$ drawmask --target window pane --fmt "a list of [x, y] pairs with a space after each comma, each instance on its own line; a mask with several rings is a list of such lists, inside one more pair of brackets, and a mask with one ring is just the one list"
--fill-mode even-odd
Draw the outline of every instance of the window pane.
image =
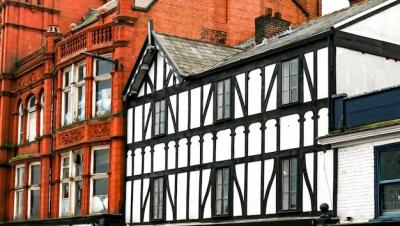
[[32, 190], [30, 196], [31, 194], [30, 201], [30, 218], [31, 218], [35, 219], [39, 217], [39, 209], [40, 191], [38, 190]]
[[109, 153], [108, 149], [103, 149], [99, 150], [95, 150], [94, 153], [94, 173], [107, 173], [109, 169]]
[[16, 187], [19, 188], [24, 186], [24, 167], [20, 167], [18, 168], [17, 169], [17, 182]]
[[385, 184], [387, 185], [382, 185], [381, 194], [381, 204], [383, 212], [396, 212], [400, 211], [400, 184]]
[[226, 198], [223, 203], [223, 214], [228, 214], [228, 201]]
[[109, 115], [109, 114], [111, 110], [111, 81], [109, 80], [106, 80], [102, 81], [98, 81], [96, 84], [96, 116], [104, 116]]
[[290, 77], [290, 85], [291, 89], [298, 87], [298, 76], [299, 75], [295, 74], [291, 76]]
[[82, 81], [84, 79], [86, 72], [86, 66], [80, 66], [78, 69], [78, 81]]
[[289, 91], [284, 91], [282, 94], [282, 104], [288, 104], [289, 102]]
[[382, 181], [387, 180], [400, 179], [400, 151], [386, 151], [380, 153], [380, 161], [381, 173], [380, 180]]
[[93, 193], [94, 196], [101, 196], [108, 195], [108, 180], [107, 178], [105, 179], [97, 179], [92, 182], [94, 182]]
[[69, 166], [70, 158], [68, 157], [64, 158], [63, 158], [62, 162], [63, 160], [62, 175], [62, 179], [69, 178]]
[[282, 90], [285, 91], [289, 90], [289, 77], [283, 77], [282, 80]]
[[83, 157], [82, 153], [76, 153], [75, 156], [75, 161], [74, 159], [75, 167], [75, 176], [81, 176], [83, 172]]
[[295, 89], [291, 89], [290, 93], [291, 95], [290, 99], [292, 100], [289, 102], [297, 102], [298, 100], [298, 90], [297, 88]]
[[216, 200], [216, 209], [215, 207], [216, 213], [214, 214], [219, 215], [223, 214], [222, 213], [222, 209], [221, 211], [222, 205], [222, 201], [220, 200]]
[[97, 71], [96, 76], [106, 75], [110, 74], [112, 67], [112, 63], [107, 61], [101, 60], [96, 60], [96, 67], [97, 65], [96, 73]]
[[163, 183], [163, 178], [156, 178], [158, 179], [154, 179], [153, 186], [153, 218], [156, 219], [162, 219], [163, 215], [163, 202], [164, 198]]
[[72, 119], [71, 104], [71, 93], [70, 91], [66, 91], [65, 93], [64, 91], [64, 125], [67, 125], [72, 123]]
[[81, 211], [82, 197], [82, 181], [78, 181], [76, 182], [75, 183], [75, 215], [81, 215]]
[[30, 184], [32, 185], [36, 185], [40, 184], [40, 165], [32, 165], [31, 168], [31, 180]]
[[71, 72], [65, 72], [64, 75], [64, 87], [66, 87], [70, 85], [71, 84], [70, 73]]
[[289, 62], [284, 62], [282, 66], [282, 76], [285, 77], [289, 76], [290, 67]]
[[297, 74], [298, 70], [298, 59], [294, 59], [290, 61], [290, 73], [293, 74]]
[[77, 116], [77, 120], [82, 121], [80, 120], [84, 120], [85, 116], [85, 86], [80, 86], [82, 87], [78, 87], [78, 97]]
[[19, 220], [21, 220], [23, 217], [23, 209], [24, 201], [23, 196], [24, 192], [22, 191], [17, 191], [16, 194], [16, 209], [15, 218]]

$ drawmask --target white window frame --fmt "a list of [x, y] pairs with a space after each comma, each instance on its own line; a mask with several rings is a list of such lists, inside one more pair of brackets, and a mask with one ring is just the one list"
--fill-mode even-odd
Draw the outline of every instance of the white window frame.
[[[97, 63], [99, 60], [98, 59], [94, 59], [93, 64], [93, 83], [92, 102], [92, 116], [93, 118], [100, 117], [106, 117], [111, 115], [111, 104], [110, 107], [110, 111], [108, 115], [102, 116], [97, 116], [96, 113], [96, 108], [97, 102], [96, 104], [97, 86], [97, 82], [101, 81], [110, 80], [111, 84], [111, 89], [110, 94], [111, 96], [112, 95], [112, 83], [111, 70], [109, 74], [105, 74], [97, 76], [97, 66], [96, 68]], [[102, 55], [102, 57], [109, 58], [110, 60], [112, 59], [112, 55], [110, 54], [104, 54], [106, 55]], [[111, 99], [112, 97], [110, 96], [110, 97]]]
[[[17, 220], [23, 220], [24, 215], [23, 217], [24, 202], [22, 202], [22, 206], [20, 207], [19, 208], [22, 208], [22, 215], [19, 219], [17, 215], [18, 214], [18, 202], [17, 194], [21, 192], [22, 192], [23, 196], [23, 200], [24, 199], [25, 185], [25, 166], [24, 164], [20, 164], [15, 167], [15, 181], [14, 188], [15, 186], [14, 197], [14, 219]], [[22, 180], [23, 182], [22, 186], [18, 187], [18, 181], [19, 177], [18, 173], [18, 169], [19, 169], [22, 168], [24, 169], [23, 178]]]
[[[28, 109], [27, 126], [27, 137], [26, 137], [29, 143], [30, 142], [34, 141], [37, 135], [36, 131], [37, 127], [36, 115], [37, 113], [37, 101], [36, 96], [32, 95], [28, 100], [28, 104], [27, 109]], [[34, 98], [35, 102], [35, 103], [34, 107], [31, 107], [30, 105], [33, 98]], [[31, 132], [31, 125], [34, 125], [34, 128]], [[32, 120], [31, 117], [31, 116], [32, 114], [33, 116]], [[31, 120], [34, 122], [32, 123], [31, 124]]]
[[[82, 182], [82, 174], [83, 174], [83, 172], [81, 172], [81, 174], [77, 176], [76, 174], [76, 163], [74, 163], [74, 155], [80, 154], [82, 157], [83, 158], [83, 150], [69, 151], [69, 152], [64, 153], [61, 155], [61, 164], [60, 165], [60, 184], [59, 184], [59, 188], [60, 188], [60, 201], [59, 201], [59, 206], [61, 207], [59, 208], [59, 215], [60, 217], [72, 217], [72, 216], [80, 216], [82, 214], [76, 215], [76, 212], [75, 212], [75, 205], [77, 201], [75, 198], [77, 186], [76, 186], [78, 182]], [[64, 216], [62, 212], [62, 196], [63, 196], [62, 187], [63, 184], [68, 184], [68, 189], [69, 189], [69, 197], [68, 197], [68, 214], [65, 214]], [[65, 158], [69, 158], [69, 165], [68, 165], [69, 173], [67, 178], [63, 178], [63, 169], [66, 168], [63, 166], [63, 161]], [[83, 161], [81, 160], [82, 165], [83, 165]], [[82, 171], [83, 171], [83, 166], [82, 166]]]
[[[85, 120], [86, 90], [86, 79], [85, 81], [86, 75], [86, 64], [85, 60], [80, 62], [72, 65], [64, 69], [62, 77], [62, 125], [65, 126], [81, 121]], [[84, 112], [84, 116], [82, 120], [78, 118], [78, 107], [79, 103], [78, 90], [82, 86], [85, 94], [83, 108]], [[65, 122], [65, 94], [66, 92], [70, 92], [70, 103], [71, 121], [68, 123]], [[79, 68], [84, 66], [84, 75], [83, 79], [79, 82]], [[70, 73], [70, 85], [66, 87], [65, 81], [65, 77], [68, 72]]]
[[[31, 219], [31, 191], [39, 191], [39, 200], [40, 200], [40, 184], [41, 176], [41, 171], [38, 172], [40, 172], [39, 177], [39, 184], [36, 184], [32, 185], [32, 177], [31, 179], [32, 173], [32, 167], [35, 166], [39, 166], [39, 170], [40, 169], [41, 163], [39, 162], [34, 162], [29, 165], [29, 169], [28, 190], [28, 197], [27, 206], [28, 211], [27, 213], [28, 219]], [[39, 201], [39, 205], [40, 205], [40, 201]], [[40, 217], [39, 215], [38, 217]]]
[[[95, 174], [94, 171], [94, 155], [95, 151], [99, 150], [108, 149], [108, 154], [109, 152], [108, 159], [108, 163], [110, 168], [110, 146], [108, 145], [104, 145], [102, 146], [97, 146], [92, 148], [91, 153], [91, 168], [90, 191], [90, 195], [89, 210], [90, 214], [97, 214], [100, 212], [94, 212], [93, 209], [93, 201], [94, 195], [93, 197], [94, 192], [93, 190], [94, 186], [94, 182], [95, 180], [104, 179], [108, 179], [108, 183], [109, 181], [109, 176], [108, 172], [104, 173], [99, 173]], [[109, 189], [108, 188], [107, 203], [105, 214], [106, 213], [108, 212]]]
[[22, 103], [19, 104], [18, 113], [18, 127], [17, 142], [18, 144], [22, 144], [23, 140], [23, 107]]

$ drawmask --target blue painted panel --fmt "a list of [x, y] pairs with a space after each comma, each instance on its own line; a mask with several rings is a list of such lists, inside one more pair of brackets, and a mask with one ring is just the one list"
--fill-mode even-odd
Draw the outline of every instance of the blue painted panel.
[[391, 89], [352, 98], [345, 99], [341, 98], [336, 98], [335, 101], [334, 117], [335, 121], [335, 129], [350, 128], [356, 127], [369, 124], [387, 121], [396, 119], [400, 119], [400, 87]]

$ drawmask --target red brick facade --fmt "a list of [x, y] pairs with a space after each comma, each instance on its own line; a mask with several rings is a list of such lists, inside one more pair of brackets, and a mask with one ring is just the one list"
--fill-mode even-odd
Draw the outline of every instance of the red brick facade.
[[[99, 8], [97, 19], [85, 26], [71, 30], [80, 20], [91, 8], [97, 8], [107, 2], [103, 0], [33, 0], [24, 2], [15, 0], [4, 0], [0, 5], [1, 18], [0, 51], [1, 88], [0, 99], [0, 187], [0, 222], [14, 220], [19, 208], [16, 195], [20, 193], [23, 198], [21, 210], [21, 220], [28, 220], [29, 214], [30, 192], [36, 188], [29, 185], [32, 180], [30, 168], [32, 163], [40, 163], [40, 188], [39, 219], [60, 218], [61, 185], [64, 180], [81, 181], [81, 215], [91, 215], [93, 187], [95, 178], [93, 166], [94, 162], [93, 151], [98, 147], [108, 147], [108, 173], [102, 175], [108, 178], [108, 214], [121, 214], [124, 203], [124, 187], [125, 133], [123, 112], [122, 91], [147, 35], [147, 20], [153, 19], [155, 31], [190, 38], [234, 45], [254, 36], [254, 19], [266, 13], [267, 9], [271, 8], [273, 13], [280, 12], [284, 20], [290, 21], [293, 27], [321, 14], [321, 1], [302, 0], [303, 11], [291, 0], [260, 0], [226, 1], [228, 0], [180, 1], [157, 0], [146, 10], [135, 6], [134, 0], [120, 0], [116, 8], [109, 9]], [[98, 105], [96, 89], [99, 80], [95, 75], [96, 62], [94, 58], [81, 52], [101, 55], [105, 54], [112, 59], [118, 61], [118, 67], [112, 69], [109, 76], [111, 83], [111, 113], [102, 118], [94, 113]], [[82, 120], [65, 125], [66, 114], [63, 105], [66, 101], [63, 96], [67, 90], [65, 76], [72, 64], [72, 70], [79, 69], [79, 65], [86, 65], [84, 72], [84, 79], [70, 85], [70, 89], [77, 89], [77, 83], [84, 85], [85, 94]], [[82, 172], [76, 178], [62, 178], [63, 156], [71, 151], [79, 151], [82, 155]], [[17, 187], [17, 167], [24, 167], [23, 186]], [[32, 95], [36, 100], [36, 104], [30, 105]], [[79, 111], [75, 108], [75, 119]], [[76, 159], [76, 153], [69, 155]], [[72, 109], [69, 115], [74, 115]]]

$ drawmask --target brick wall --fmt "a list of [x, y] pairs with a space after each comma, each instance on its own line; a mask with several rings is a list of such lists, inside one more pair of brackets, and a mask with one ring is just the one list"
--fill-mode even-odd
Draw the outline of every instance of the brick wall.
[[[338, 216], [341, 220], [341, 223], [352, 223], [367, 222], [374, 218], [375, 204], [374, 198], [375, 186], [374, 176], [375, 172], [374, 165], [374, 147], [377, 146], [393, 143], [400, 142], [400, 138], [387, 140], [375, 141], [367, 140], [361, 144], [340, 148], [338, 154], [338, 207]], [[351, 217], [353, 221], [347, 221], [346, 217]]]

